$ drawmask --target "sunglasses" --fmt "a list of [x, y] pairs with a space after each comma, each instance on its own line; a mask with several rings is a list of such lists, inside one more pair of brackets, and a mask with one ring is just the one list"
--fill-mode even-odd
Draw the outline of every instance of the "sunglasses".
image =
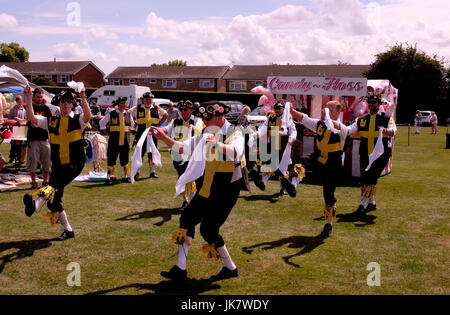
[[203, 120], [208, 121], [209, 121], [215, 116], [209, 115], [205, 117], [204, 116]]
[[374, 101], [368, 101], [368, 104], [375, 104], [378, 102]]
[[184, 112], [185, 111], [189, 111], [189, 109], [187, 108], [181, 108], [180, 111]]

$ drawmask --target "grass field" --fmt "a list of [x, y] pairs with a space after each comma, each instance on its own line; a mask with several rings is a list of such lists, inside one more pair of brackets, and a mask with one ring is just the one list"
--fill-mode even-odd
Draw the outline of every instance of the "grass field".
[[[0, 192], [0, 294], [201, 294], [216, 295], [235, 294], [239, 295], [264, 294], [276, 295], [323, 294], [450, 294], [450, 196], [450, 149], [445, 149], [445, 127], [440, 127], [437, 135], [430, 135], [430, 128], [422, 128], [422, 135], [411, 135], [411, 145], [407, 146], [407, 127], [400, 127], [396, 140], [392, 173], [380, 179], [377, 188], [377, 210], [363, 218], [352, 215], [359, 201], [360, 191], [356, 181], [349, 181], [337, 188], [338, 218], [330, 238], [321, 239], [323, 205], [322, 188], [309, 179], [300, 184], [296, 198], [278, 195], [279, 182], [271, 181], [265, 192], [261, 192], [252, 184], [253, 193], [243, 192], [221, 231], [231, 255], [239, 269], [239, 277], [213, 283], [206, 280], [220, 269], [223, 263], [206, 260], [197, 253], [204, 242], [198, 233], [188, 254], [188, 280], [182, 286], [160, 277], [160, 271], [167, 270], [177, 262], [177, 247], [170, 243], [170, 235], [178, 227], [181, 199], [173, 199], [176, 175], [168, 153], [163, 151], [163, 168], [159, 170], [160, 179], [148, 179], [148, 166], [141, 171], [147, 176], [135, 184], [120, 184], [108, 186], [94, 183], [73, 183], [66, 188], [63, 204], [76, 234], [76, 238], [65, 242], [55, 242], [51, 240], [61, 233], [61, 227], [51, 228], [48, 222], [42, 219], [45, 209], [29, 218], [23, 212], [22, 196], [30, 189]], [[70, 272], [65, 269], [70, 262], [79, 263], [81, 270], [81, 286], [69, 287], [65, 281]], [[381, 272], [381, 286], [367, 285], [367, 264], [377, 261]], [[0, 151], [7, 156], [9, 145], [1, 144]], [[83, 173], [93, 169], [88, 164]]]

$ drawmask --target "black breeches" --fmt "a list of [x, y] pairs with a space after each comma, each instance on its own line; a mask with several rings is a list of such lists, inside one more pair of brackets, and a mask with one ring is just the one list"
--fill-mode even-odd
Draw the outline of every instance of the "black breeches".
[[60, 212], [64, 211], [62, 204], [62, 199], [64, 192], [64, 187], [73, 181], [82, 171], [84, 167], [84, 163], [79, 165], [65, 164], [61, 166], [53, 167], [52, 165], [52, 171], [49, 180], [49, 185], [55, 189], [55, 194], [52, 203], [50, 200], [47, 202], [47, 206], [51, 212]]
[[107, 162], [108, 166], [115, 166], [118, 155], [120, 158], [120, 165], [123, 166], [127, 165], [129, 161], [129, 146], [128, 144], [120, 146], [119, 146], [115, 144], [110, 144], [108, 145], [107, 154]]
[[326, 165], [323, 164], [317, 161], [314, 161], [313, 166], [314, 170], [321, 179], [323, 188], [323, 194], [324, 200], [326, 205], [332, 206], [336, 203], [335, 192], [337, 184], [338, 179], [339, 179], [342, 166], [341, 160], [337, 159], [335, 160], [329, 160]]
[[173, 164], [177, 172], [178, 176], [178, 178], [184, 173], [187, 167], [188, 163], [188, 161], [187, 161], [183, 164], [181, 164], [182, 162], [173, 161]]
[[209, 244], [215, 244], [216, 249], [224, 245], [224, 241], [222, 237], [219, 233], [219, 229], [223, 225], [239, 197], [239, 184], [232, 184], [227, 187], [228, 189], [222, 190], [208, 198], [204, 198], [197, 193], [182, 214], [180, 218], [180, 227], [188, 230], [187, 235], [194, 238], [195, 234], [195, 226], [200, 223], [200, 232], [205, 241]]
[[384, 169], [387, 165], [389, 161], [391, 154], [390, 150], [384, 153], [375, 161], [373, 163], [368, 171], [364, 171], [368, 165], [369, 161], [369, 156], [360, 156], [361, 185], [376, 185], [377, 181]]

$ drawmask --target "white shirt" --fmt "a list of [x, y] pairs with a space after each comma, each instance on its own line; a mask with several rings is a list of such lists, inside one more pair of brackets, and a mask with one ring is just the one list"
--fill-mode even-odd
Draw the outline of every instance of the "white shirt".
[[[175, 136], [174, 131], [175, 126], [174, 125], [174, 121], [173, 121], [168, 125], [163, 128], [166, 130], [168, 136], [172, 138], [176, 137]], [[194, 129], [198, 129], [201, 130], [203, 123], [201, 119], [195, 119], [195, 118], [192, 114], [188, 120], [188, 121], [192, 119], [194, 122]], [[186, 122], [181, 116], [180, 118], [185, 122]]]
[[[307, 128], [315, 132], [316, 132], [317, 128], [317, 123], [321, 120], [311, 118], [307, 115], [303, 113], [303, 117], [300, 123], [301, 123]], [[348, 130], [346, 126], [340, 122], [339, 121], [340, 128], [338, 134], [340, 138], [340, 141], [341, 149], [343, 149], [345, 144], [346, 139], [348, 135]]]
[[[244, 152], [244, 147], [245, 139], [241, 131], [237, 128], [229, 141], [228, 141], [227, 145], [233, 147], [236, 154], [235, 163], [239, 162]], [[188, 154], [192, 153], [196, 143], [195, 139], [198, 137], [193, 137], [183, 142], [183, 152]], [[231, 124], [226, 119], [224, 125], [214, 134], [218, 134], [222, 135], [227, 136], [227, 130]]]
[[[100, 121], [99, 123], [101, 131], [107, 129], [107, 125], [110, 121], [110, 113], [113, 111], [109, 111]], [[130, 128], [133, 129], [135, 124], [132, 115], [130, 114], [129, 116], [131, 125]], [[114, 111], [115, 111], [119, 114], [123, 114], [125, 115], [129, 112], [126, 110], [122, 113], [121, 113], [119, 109], [115, 109]]]
[[[350, 135], [355, 134], [358, 130], [357, 121], [355, 121], [352, 125], [348, 126], [346, 126], [346, 128], [348, 131], [348, 135]], [[397, 131], [396, 125], [394, 120], [392, 116], [391, 115], [391, 119], [389, 121], [387, 128], [393, 130], [394, 132], [394, 136], [396, 135]], [[380, 114], [384, 112], [384, 110], [380, 109], [377, 114], [378, 115], [382, 115]]]
[[[35, 116], [37, 120], [36, 126], [45, 130], [48, 130], [48, 121], [47, 117], [36, 115]], [[79, 120], [82, 131], [83, 130], [85, 129], [89, 122], [84, 122], [84, 114], [82, 114], [79, 116]], [[76, 115], [75, 114], [72, 110], [68, 116], [71, 118], [72, 118]]]

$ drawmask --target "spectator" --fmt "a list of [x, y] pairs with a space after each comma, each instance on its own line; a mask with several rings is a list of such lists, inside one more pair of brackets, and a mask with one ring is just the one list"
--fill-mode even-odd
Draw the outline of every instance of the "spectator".
[[[28, 152], [27, 161], [26, 165], [32, 181], [32, 189], [37, 189], [36, 176], [36, 170], [39, 162], [41, 165], [43, 176], [43, 185], [48, 185], [49, 174], [51, 166], [50, 146], [48, 132], [47, 130], [38, 127], [34, 127], [28, 122], [27, 142]], [[32, 101], [33, 108], [35, 115], [39, 116], [50, 117], [53, 115], [49, 108], [44, 103], [43, 92], [40, 88], [36, 88], [33, 92]]]
[[415, 116], [414, 120], [415, 134], [420, 134], [421, 130], [422, 119], [422, 115], [419, 110], [417, 110]]
[[[11, 149], [8, 163], [12, 163], [15, 159], [17, 163], [24, 164], [24, 161], [26, 153], [26, 145], [25, 141], [19, 140], [11, 140]], [[15, 120], [22, 125], [25, 125], [27, 122], [26, 110], [23, 106], [23, 101], [22, 96], [18, 95], [15, 100], [16, 100], [16, 104], [11, 110], [8, 116], [8, 119]]]
[[437, 116], [433, 110], [431, 113], [430, 121], [432, 129], [432, 134], [437, 134], [437, 129], [438, 121]]
[[168, 104], [168, 110], [166, 111], [168, 115], [167, 120], [167, 125], [169, 125], [172, 121], [176, 119], [181, 118], [181, 114], [179, 110], [173, 106], [173, 102], [170, 101]]
[[100, 130], [100, 126], [99, 124], [100, 120], [104, 117], [101, 114], [101, 109], [99, 105], [95, 102], [94, 101], [91, 108], [92, 118], [92, 126], [94, 130]]

